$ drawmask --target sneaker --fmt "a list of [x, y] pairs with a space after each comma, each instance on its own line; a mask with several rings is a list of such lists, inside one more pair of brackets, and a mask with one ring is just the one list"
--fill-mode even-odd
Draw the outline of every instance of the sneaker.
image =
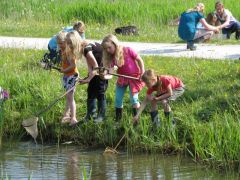
[[194, 50], [196, 50], [196, 46], [194, 46], [194, 42], [192, 41], [188, 41], [187, 44], [187, 49], [189, 49], [193, 51]]
[[188, 48], [192, 51], [195, 51], [197, 49], [196, 46], [191, 46]]
[[191, 46], [187, 45], [187, 49], [194, 50], [196, 50], [196, 46]]

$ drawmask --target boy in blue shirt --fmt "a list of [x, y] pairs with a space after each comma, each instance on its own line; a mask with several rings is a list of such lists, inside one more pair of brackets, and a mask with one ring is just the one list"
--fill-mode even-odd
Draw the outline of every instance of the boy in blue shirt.
[[[48, 58], [52, 61], [54, 62], [52, 63], [60, 63], [61, 59], [59, 55], [59, 49], [57, 43], [57, 35], [54, 35], [50, 40], [48, 44], [48, 49], [50, 53], [49, 54]], [[75, 22], [73, 26], [66, 27], [61, 31], [66, 32], [70, 32], [74, 30], [76, 30], [78, 32], [82, 39], [85, 39], [85, 26], [83, 22], [81, 21]]]

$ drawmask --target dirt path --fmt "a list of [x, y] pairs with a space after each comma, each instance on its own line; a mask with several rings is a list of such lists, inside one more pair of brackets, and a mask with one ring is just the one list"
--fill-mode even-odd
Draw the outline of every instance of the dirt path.
[[[141, 55], [157, 55], [161, 56], [180, 57], [194, 57], [210, 59], [239, 59], [240, 55], [240, 45], [219, 45], [197, 44], [197, 50], [195, 51], [186, 50], [186, 44], [180, 44], [158, 43], [150, 43], [128, 42], [122, 42], [123, 45], [129, 46], [133, 48]], [[7, 48], [13, 48], [36, 49], [42, 49], [47, 50], [47, 46], [49, 39], [47, 38], [34, 38], [6, 37], [0, 36], [0, 47]], [[94, 41], [93, 39], [89, 41]]]

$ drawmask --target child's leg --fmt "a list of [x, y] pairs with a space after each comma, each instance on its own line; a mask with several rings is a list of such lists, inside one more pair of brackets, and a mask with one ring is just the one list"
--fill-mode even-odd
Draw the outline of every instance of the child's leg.
[[162, 100], [161, 103], [162, 106], [164, 110], [164, 114], [166, 118], [169, 118], [171, 113], [171, 108], [169, 104], [169, 101], [165, 99], [166, 100]]
[[71, 124], [73, 124], [77, 122], [76, 115], [76, 106], [74, 98], [74, 90], [70, 92], [67, 94], [67, 101], [69, 105], [71, 117]]
[[164, 110], [164, 112], [170, 112], [171, 110], [171, 106], [170, 108], [169, 101], [165, 99], [161, 101], [161, 104]]
[[87, 91], [88, 95], [87, 100], [87, 113], [85, 117], [84, 116], [84, 121], [87, 121], [91, 119], [91, 117], [96, 118], [96, 92], [94, 88], [93, 86], [92, 88], [92, 84], [94, 84], [90, 81]]
[[48, 45], [48, 49], [50, 53], [49, 54], [48, 58], [54, 63], [56, 62], [53, 62], [54, 58], [58, 57], [57, 56], [57, 50], [51, 49]]
[[151, 111], [157, 111], [158, 107], [157, 105], [157, 101], [151, 101]]
[[183, 94], [185, 90], [184, 87], [178, 87], [180, 88], [173, 89], [173, 95], [167, 99], [161, 101], [162, 107], [163, 105], [164, 113], [164, 114], [167, 119], [171, 119], [172, 122], [175, 123], [175, 121], [173, 117], [173, 112], [172, 114], [171, 108], [169, 104], [170, 99], [171, 100], [173, 101], [175, 100]]
[[121, 119], [122, 117], [123, 101], [123, 97], [127, 86], [120, 86], [116, 85], [115, 100], [116, 115], [116, 119], [117, 121]]
[[[74, 121], [76, 125], [77, 120], [76, 119], [76, 106], [74, 98], [74, 94], [75, 90], [74, 88], [73, 90], [66, 94], [66, 106], [64, 114], [64, 117], [67, 116], [67, 115], [70, 110], [71, 121], [72, 126]], [[71, 76], [64, 76], [63, 79], [63, 85], [67, 92], [70, 88], [71, 88], [75, 86], [76, 80], [78, 76], [78, 74], [75, 74]]]
[[174, 124], [175, 124], [175, 121], [173, 117], [173, 112], [172, 114], [171, 108], [169, 104], [169, 100], [165, 100], [167, 99], [163, 100], [162, 99], [161, 104], [164, 110], [164, 114], [166, 119]]
[[226, 39], [230, 39], [231, 35], [231, 29], [227, 28], [223, 28], [222, 31], [222, 33]]
[[123, 108], [123, 98], [126, 88], [126, 86], [120, 86], [116, 85], [115, 98], [115, 107], [118, 108]]
[[193, 40], [195, 43], [199, 43], [209, 39], [213, 36], [214, 32], [212, 31], [207, 30], [203, 29], [199, 29], [201, 30], [197, 30], [197, 32], [196, 32], [194, 37]]
[[[70, 108], [69, 103], [67, 99], [67, 94], [66, 96], [66, 103], [64, 112], [62, 120], [62, 123], [68, 122], [69, 119], [70, 121]], [[67, 91], [68, 87], [67, 88], [68, 82], [68, 77], [67, 76], [63, 76], [62, 81], [64, 89]]]
[[158, 108], [157, 105], [157, 101], [151, 101], [151, 109], [150, 116], [151, 114], [151, 119], [154, 125], [155, 124], [158, 128], [160, 125], [160, 120], [157, 108]]
[[96, 119], [95, 118], [95, 122], [99, 122], [103, 121], [105, 117], [106, 107], [106, 98], [104, 93], [102, 94], [103, 93], [99, 94], [97, 98], [98, 100], [98, 115]]
[[130, 100], [133, 108], [132, 113], [133, 111], [133, 115], [134, 117], [137, 113], [138, 108], [139, 110], [140, 105], [138, 97], [138, 93], [136, 93], [133, 95], [130, 89]]
[[[66, 100], [65, 111], [64, 112], [63, 118], [65, 118], [65, 117], [67, 118], [67, 117], [70, 117], [70, 107], [69, 107], [68, 101]], [[67, 98], [66, 98], [67, 99]]]
[[91, 119], [92, 116], [94, 118], [96, 115], [95, 116], [96, 112], [96, 99], [92, 98], [93, 99], [89, 98], [87, 100], [87, 112], [85, 118], [84, 116], [84, 121], [87, 121]]

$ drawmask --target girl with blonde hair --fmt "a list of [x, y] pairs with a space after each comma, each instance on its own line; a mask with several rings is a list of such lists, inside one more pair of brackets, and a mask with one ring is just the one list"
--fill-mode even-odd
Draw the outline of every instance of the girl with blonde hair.
[[[62, 66], [60, 72], [64, 74], [63, 79], [63, 85], [66, 91], [70, 89], [75, 86], [76, 81], [79, 75], [79, 73], [77, 67], [77, 61], [80, 57], [81, 39], [80, 35], [77, 31], [74, 31], [67, 33], [65, 40], [65, 50], [62, 54]], [[76, 116], [76, 106], [74, 98], [75, 87], [73, 90], [69, 92], [66, 96], [66, 104], [64, 114], [62, 119], [62, 123], [65, 123], [70, 122], [70, 126], [75, 126], [78, 122]]]
[[197, 5], [193, 8], [187, 10], [186, 12], [193, 12], [194, 11], [203, 13], [203, 12], [205, 8], [204, 4], [202, 3], [197, 3]]
[[[131, 48], [120, 45], [118, 40], [115, 36], [110, 34], [104, 38], [102, 42], [103, 50], [103, 66], [109, 68], [111, 73], [113, 71], [113, 67], [116, 66], [118, 67], [117, 72], [118, 74], [130, 76], [140, 78], [144, 71], [144, 63], [141, 57]], [[123, 97], [127, 87], [129, 87], [130, 91], [130, 98], [133, 109], [133, 114], [135, 115], [140, 105], [138, 98], [138, 94], [142, 88], [143, 84], [140, 80], [136, 80], [130, 79], [123, 77], [118, 77], [116, 88], [115, 100], [116, 116], [116, 120], [120, 120], [122, 117], [123, 101]], [[105, 75], [104, 78], [109, 79], [113, 77], [110, 75]]]

